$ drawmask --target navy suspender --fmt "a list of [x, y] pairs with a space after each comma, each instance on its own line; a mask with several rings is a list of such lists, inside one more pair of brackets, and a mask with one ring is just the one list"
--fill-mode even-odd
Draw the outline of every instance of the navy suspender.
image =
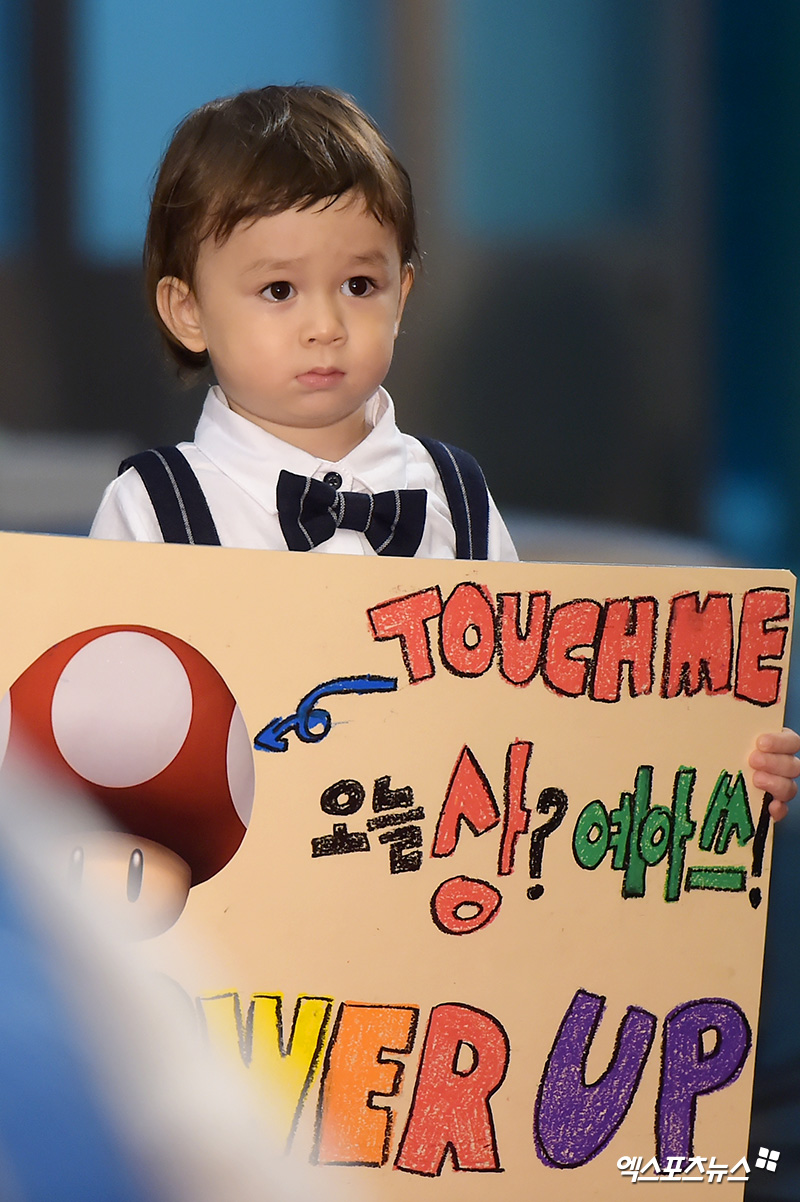
[[195, 474], [182, 453], [175, 447], [161, 447], [139, 453], [126, 459], [120, 466], [118, 475], [129, 467], [135, 468], [144, 483], [154, 509], [165, 542], [187, 544], [220, 545], [219, 537], [204, 494]]
[[[161, 447], [131, 456], [120, 465], [120, 473], [129, 467], [135, 468], [144, 483], [154, 509], [165, 542], [189, 544], [219, 545], [220, 540], [201, 486], [183, 454], [175, 447]], [[456, 447], [428, 438], [420, 438], [421, 442], [432, 458], [442, 481], [455, 532], [456, 559], [487, 559], [489, 510], [487, 486], [480, 466], [470, 454]]]
[[481, 468], [473, 456], [461, 449], [433, 439], [423, 437], [419, 439], [432, 458], [442, 481], [450, 511], [456, 538], [456, 559], [484, 560], [488, 558], [489, 501], [487, 487]]

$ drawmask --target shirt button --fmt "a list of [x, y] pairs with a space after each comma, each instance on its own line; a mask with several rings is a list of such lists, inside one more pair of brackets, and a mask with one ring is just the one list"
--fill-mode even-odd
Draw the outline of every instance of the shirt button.
[[342, 477], [337, 471], [328, 471], [323, 478], [324, 482], [336, 489], [340, 488], [342, 484]]

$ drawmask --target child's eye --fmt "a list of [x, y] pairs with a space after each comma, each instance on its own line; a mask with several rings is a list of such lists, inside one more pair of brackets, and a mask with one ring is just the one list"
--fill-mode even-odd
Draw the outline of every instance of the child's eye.
[[261, 294], [266, 299], [273, 302], [281, 302], [290, 299], [296, 294], [293, 286], [287, 281], [278, 281], [268, 285], [263, 289]]
[[347, 279], [342, 286], [342, 291], [347, 295], [355, 297], [363, 297], [368, 295], [374, 290], [375, 286], [374, 282], [367, 277], [361, 276], [358, 276]]

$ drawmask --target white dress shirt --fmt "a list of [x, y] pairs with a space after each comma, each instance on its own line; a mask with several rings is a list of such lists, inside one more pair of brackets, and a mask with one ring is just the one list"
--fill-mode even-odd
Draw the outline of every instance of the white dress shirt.
[[[425, 528], [416, 558], [455, 558], [455, 535], [440, 476], [421, 442], [397, 430], [393, 404], [387, 392], [381, 387], [367, 404], [365, 416], [371, 432], [346, 456], [337, 462], [325, 461], [280, 439], [231, 410], [219, 385], [208, 392], [193, 442], [178, 445], [198, 478], [223, 546], [258, 549], [287, 550], [275, 506], [277, 480], [281, 469], [322, 480], [331, 470], [341, 475], [343, 490], [372, 493], [395, 489], [426, 489], [428, 496]], [[89, 534], [99, 538], [156, 542], [164, 541], [150, 499], [137, 471], [129, 468], [107, 487]], [[490, 499], [488, 559], [514, 561], [518, 559], [513, 543], [494, 502]], [[314, 549], [319, 552], [358, 555], [376, 554], [363, 533], [339, 527], [331, 538]]]

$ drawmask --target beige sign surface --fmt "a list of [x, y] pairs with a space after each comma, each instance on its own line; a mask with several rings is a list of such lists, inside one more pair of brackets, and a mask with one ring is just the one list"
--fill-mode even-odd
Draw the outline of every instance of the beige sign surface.
[[32, 741], [50, 763], [84, 783], [135, 837], [122, 865], [131, 906], [164, 877], [164, 855], [192, 884], [184, 911], [170, 900], [151, 948], [166, 973], [183, 931], [198, 935], [223, 956], [225, 980], [198, 970], [180, 984], [196, 998], [210, 1037], [278, 1093], [278, 1120], [291, 1155], [316, 1164], [353, 1195], [391, 1199], [617, 1199], [634, 1183], [702, 1181], [742, 1197], [772, 835], [745, 761], [759, 732], [781, 728], [794, 581], [785, 572], [393, 560], [103, 543], [4, 534], [2, 679], [4, 742]]

